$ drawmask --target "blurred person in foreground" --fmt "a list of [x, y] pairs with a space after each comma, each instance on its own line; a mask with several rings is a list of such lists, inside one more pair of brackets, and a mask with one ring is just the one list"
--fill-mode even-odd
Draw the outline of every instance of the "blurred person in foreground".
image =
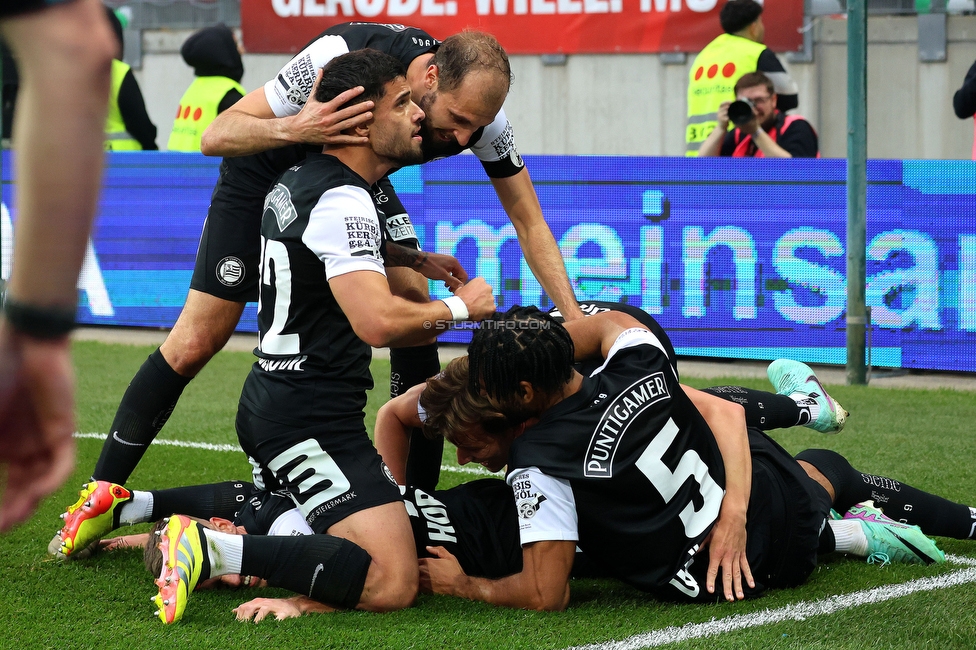
[[[0, 531], [8, 530], [31, 515], [39, 500], [59, 487], [74, 468], [74, 383], [71, 366], [69, 332], [73, 329], [77, 299], [76, 286], [95, 209], [103, 159], [103, 133], [115, 45], [101, 4], [96, 0], [53, 1], [23, 0], [0, 4], [0, 32], [20, 65], [20, 88], [13, 135], [19, 192], [13, 264], [0, 322], [0, 464], [5, 488], [0, 506]], [[53, 160], [59, 161], [55, 173], [50, 166]]]

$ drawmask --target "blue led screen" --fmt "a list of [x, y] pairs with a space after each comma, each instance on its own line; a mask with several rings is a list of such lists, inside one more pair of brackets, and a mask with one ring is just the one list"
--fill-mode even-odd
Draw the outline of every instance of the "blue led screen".
[[[698, 160], [633, 157], [526, 156], [546, 219], [561, 249], [579, 299], [622, 300], [651, 312], [666, 327], [680, 355], [767, 359], [785, 356], [820, 363], [845, 364], [846, 250], [846, 163], [842, 160]], [[965, 161], [893, 161], [869, 161], [867, 207], [867, 300], [872, 309], [871, 360], [875, 366], [976, 371], [976, 163]], [[83, 323], [171, 326], [186, 295], [198, 239], [217, 172], [218, 161], [191, 154], [110, 154], [100, 212], [82, 282], [79, 315]], [[514, 231], [479, 163], [469, 155], [398, 171], [393, 180], [426, 249], [455, 254], [472, 275], [482, 275], [495, 287], [501, 309], [517, 303], [551, 305], [522, 258]], [[9, 265], [9, 214], [4, 211], [4, 275]], [[255, 331], [255, 305], [249, 305], [239, 330]], [[461, 329], [442, 336], [443, 341], [465, 341], [470, 333]], [[11, 185], [4, 182], [4, 204], [10, 205]], [[441, 287], [432, 285], [432, 296], [446, 295]], [[4, 178], [11, 176], [9, 160], [4, 161]]]

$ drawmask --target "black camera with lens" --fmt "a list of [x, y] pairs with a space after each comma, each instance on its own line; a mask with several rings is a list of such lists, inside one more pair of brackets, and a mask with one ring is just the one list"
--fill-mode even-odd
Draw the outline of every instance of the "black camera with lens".
[[729, 119], [734, 125], [738, 127], [748, 123], [755, 118], [754, 105], [752, 101], [748, 99], [737, 100], [730, 103], [728, 110], [728, 115]]

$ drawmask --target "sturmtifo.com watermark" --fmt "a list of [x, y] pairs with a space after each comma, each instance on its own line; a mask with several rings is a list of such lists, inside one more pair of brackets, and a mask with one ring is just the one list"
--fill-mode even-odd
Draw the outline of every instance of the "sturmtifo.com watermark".
[[433, 329], [440, 330], [469, 330], [484, 329], [507, 330], [547, 330], [552, 326], [550, 322], [538, 320], [512, 321], [498, 320], [488, 320], [479, 322], [471, 321], [437, 320], [433, 321], [424, 321], [423, 328], [427, 330]]

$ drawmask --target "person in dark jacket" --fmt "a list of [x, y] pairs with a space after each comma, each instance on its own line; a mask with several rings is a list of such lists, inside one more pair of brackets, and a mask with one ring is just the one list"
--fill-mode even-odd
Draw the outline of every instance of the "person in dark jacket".
[[199, 30], [189, 37], [181, 48], [181, 54], [185, 62], [193, 68], [196, 78], [181, 98], [167, 148], [171, 151], [200, 151], [202, 133], [216, 116], [231, 106], [244, 96], [246, 90], [239, 84], [243, 74], [242, 58], [232, 31], [225, 25], [219, 24]]
[[141, 91], [129, 65], [122, 61], [124, 43], [122, 24], [114, 11], [106, 6], [106, 14], [116, 36], [118, 44], [117, 54], [112, 63], [112, 82], [105, 128], [105, 150], [112, 151], [158, 150], [155, 140], [157, 129], [148, 116]]
[[961, 119], [974, 118], [974, 127], [973, 160], [976, 160], [976, 62], [974, 62], [967, 73], [963, 85], [955, 94], [953, 98], [953, 106], [956, 116]]

